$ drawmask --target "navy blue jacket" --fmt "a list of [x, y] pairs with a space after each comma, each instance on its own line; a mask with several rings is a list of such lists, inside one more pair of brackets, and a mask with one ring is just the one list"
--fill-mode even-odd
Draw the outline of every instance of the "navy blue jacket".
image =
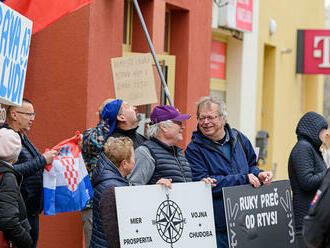
[[106, 239], [103, 227], [103, 221], [101, 217], [100, 208], [100, 202], [104, 192], [108, 187], [113, 186], [129, 186], [128, 182], [120, 173], [116, 166], [107, 158], [103, 152], [102, 152], [96, 166], [93, 170], [92, 182], [94, 191], [93, 206], [93, 227], [91, 240], [90, 244], [90, 248], [106, 248], [110, 247]]
[[[217, 179], [216, 187], [212, 188], [214, 213], [216, 230], [218, 231], [222, 231], [226, 230], [226, 226], [225, 213], [223, 199], [222, 188], [232, 186], [248, 184], [248, 179], [247, 174], [252, 173], [256, 176], [262, 171], [256, 165], [256, 155], [252, 146], [247, 137], [238, 131], [233, 131], [227, 123], [225, 127], [229, 134], [229, 141], [231, 148], [231, 160], [227, 159], [223, 153], [219, 150], [214, 142], [206, 137], [199, 131], [193, 132], [192, 139], [185, 152], [185, 155], [192, 169], [193, 181], [199, 181], [203, 178], [209, 177]], [[244, 151], [237, 138], [238, 132], [240, 133], [243, 145], [246, 149], [247, 154], [245, 155]]]
[[[19, 155], [18, 160], [13, 166], [23, 177], [23, 181], [21, 187], [21, 193], [23, 197], [26, 207], [28, 217], [34, 215], [40, 214], [43, 209], [43, 169], [47, 164], [46, 160], [42, 154], [40, 154], [36, 147], [32, 143], [27, 136], [27, 135], [19, 133], [20, 137], [21, 137], [22, 149]], [[6, 124], [0, 127], [1, 128], [11, 128]]]

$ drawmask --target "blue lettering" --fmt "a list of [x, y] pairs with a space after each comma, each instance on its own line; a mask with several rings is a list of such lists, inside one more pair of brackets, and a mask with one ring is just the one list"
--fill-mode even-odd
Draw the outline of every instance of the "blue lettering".
[[0, 26], [3, 20], [3, 15], [2, 6], [0, 6]]
[[26, 56], [26, 50], [28, 49], [27, 45], [28, 41], [27, 38], [28, 40], [28, 33], [29, 29], [26, 27], [25, 29], [23, 38], [22, 43], [20, 54], [23, 56], [23, 55]]
[[14, 79], [12, 95], [11, 100], [13, 102], [17, 102], [17, 98], [18, 90], [19, 89], [22, 87], [21, 84], [22, 83], [21, 80], [23, 78], [23, 74], [21, 74], [21, 69], [18, 63], [17, 63], [15, 67], [15, 75]]
[[9, 61], [8, 57], [5, 57], [3, 64], [2, 70], [2, 74], [0, 84], [0, 95], [1, 97], [5, 97], [6, 93], [6, 86], [5, 88], [4, 83], [6, 68], [8, 67]]
[[2, 48], [4, 48], [3, 51], [3, 55], [7, 54], [6, 53], [6, 52], [8, 37], [9, 23], [12, 16], [10, 10], [7, 10], [5, 16], [2, 28], [2, 31], [0, 41], [0, 55], [2, 51]]
[[14, 88], [14, 83], [16, 82], [12, 79], [14, 79], [15, 71], [15, 65], [12, 60], [11, 62], [10, 60], [10, 68], [9, 77], [8, 81], [7, 94], [6, 98], [9, 99], [11, 93], [13, 88]]
[[11, 54], [11, 58], [14, 58], [14, 53], [16, 52], [15, 60], [16, 62], [19, 51], [20, 40], [21, 32], [21, 20], [17, 15], [15, 23], [15, 32], [14, 47]]
[[12, 16], [9, 27], [9, 38], [8, 51], [7, 49], [8, 53], [6, 55], [10, 57], [11, 59], [12, 50], [14, 42], [14, 37], [17, 24], [17, 18], [16, 16], [16, 20], [14, 16]]

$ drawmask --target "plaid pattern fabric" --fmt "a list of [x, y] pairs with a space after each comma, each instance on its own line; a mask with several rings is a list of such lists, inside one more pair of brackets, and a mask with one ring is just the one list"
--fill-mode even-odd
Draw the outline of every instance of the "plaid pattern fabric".
[[[84, 159], [86, 166], [88, 172], [91, 180], [92, 180], [92, 172], [96, 165], [99, 158], [100, 154], [103, 150], [103, 145], [105, 141], [105, 139], [108, 134], [110, 129], [109, 125], [104, 122], [105, 121], [101, 121], [97, 124], [96, 128], [91, 128], [86, 130], [83, 134], [82, 155]], [[87, 203], [86, 208], [91, 208], [92, 206], [92, 200], [91, 200]]]

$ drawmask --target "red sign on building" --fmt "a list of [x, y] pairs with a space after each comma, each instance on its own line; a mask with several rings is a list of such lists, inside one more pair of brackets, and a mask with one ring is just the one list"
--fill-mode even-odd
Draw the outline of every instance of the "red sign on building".
[[252, 27], [253, 11], [252, 0], [237, 0], [236, 11], [236, 25], [237, 29], [241, 30], [252, 31]]
[[224, 79], [226, 79], [226, 43], [212, 40], [211, 49], [211, 54], [210, 61], [211, 59], [210, 66], [210, 73], [211, 78]]
[[308, 74], [330, 74], [330, 30], [298, 30], [297, 45], [297, 62], [296, 69], [297, 73]]
[[253, 0], [228, 0], [226, 1], [222, 1], [226, 3], [219, 6], [218, 13], [218, 25], [227, 27], [232, 29], [236, 29], [244, 32], [245, 31], [252, 32], [253, 14]]

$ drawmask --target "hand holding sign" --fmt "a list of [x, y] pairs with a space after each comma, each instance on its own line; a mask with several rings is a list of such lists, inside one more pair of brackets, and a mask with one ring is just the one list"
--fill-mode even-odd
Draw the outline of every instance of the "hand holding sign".
[[262, 172], [258, 174], [258, 177], [260, 181], [261, 182], [265, 185], [270, 185], [270, 184], [272, 180], [273, 176], [272, 172], [268, 172], [270, 171], [266, 172]]
[[249, 180], [249, 183], [253, 185], [253, 187], [257, 188], [261, 186], [261, 184], [259, 180], [255, 175], [251, 173], [252, 174], [249, 174], [247, 175]]

